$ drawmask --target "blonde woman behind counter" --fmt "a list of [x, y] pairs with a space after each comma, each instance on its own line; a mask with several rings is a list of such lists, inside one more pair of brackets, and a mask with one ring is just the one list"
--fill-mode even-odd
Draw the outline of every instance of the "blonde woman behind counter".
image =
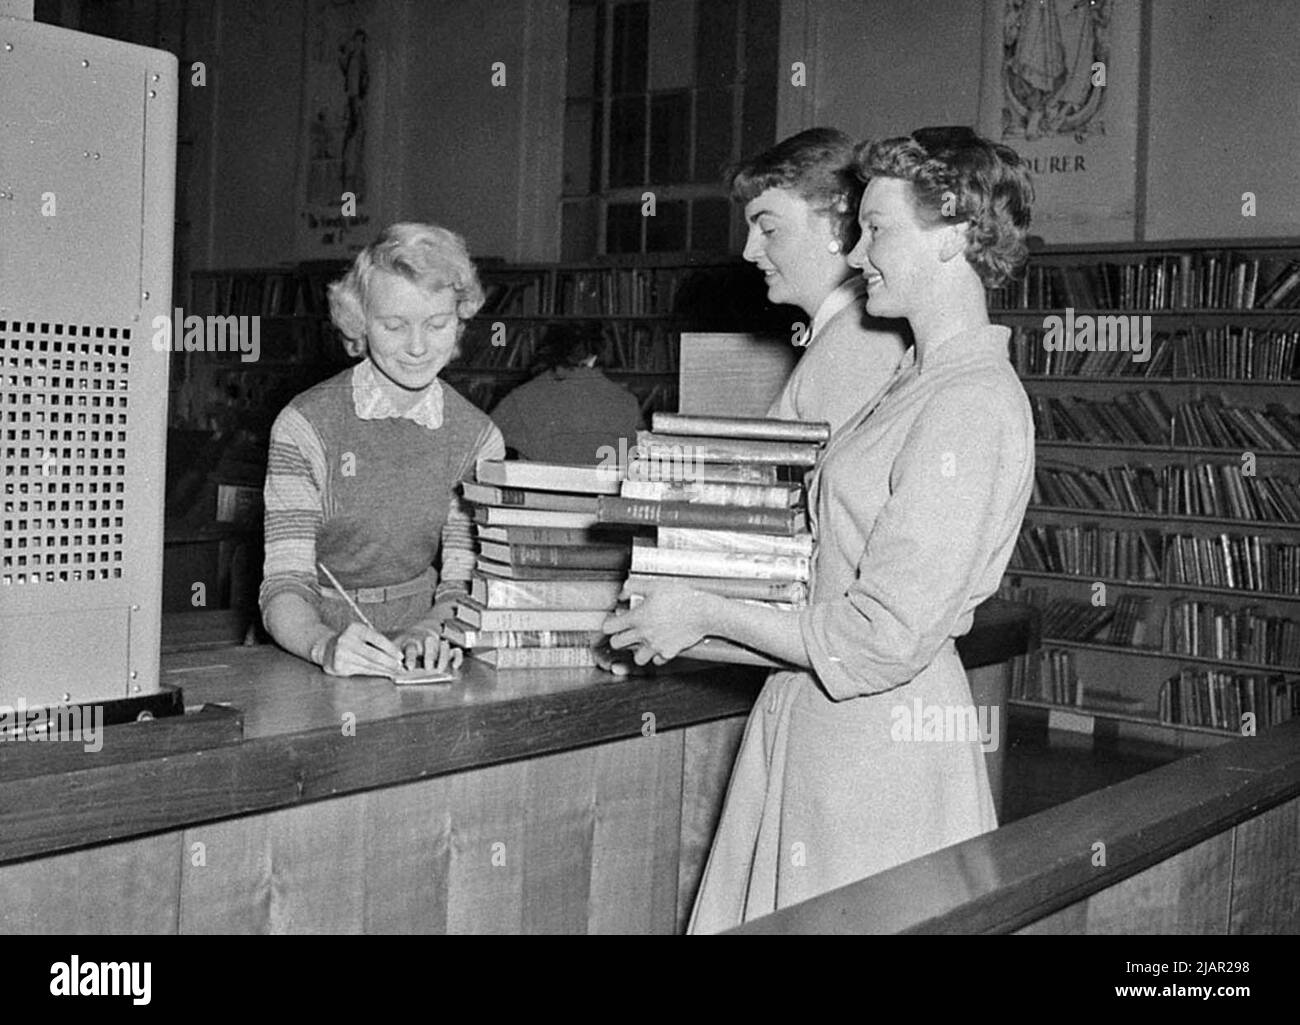
[[[360, 363], [293, 398], [272, 427], [265, 491], [265, 566], [259, 601], [267, 629], [282, 647], [336, 675], [378, 675], [435, 661], [440, 627], [456, 597], [463, 596], [474, 563], [470, 523], [456, 486], [473, 472], [476, 460], [504, 457], [503, 437], [487, 416], [437, 379], [455, 353], [466, 321], [480, 309], [484, 294], [461, 237], [432, 224], [398, 223], [358, 255], [349, 273], [329, 288], [331, 319]], [[317, 570], [318, 562], [329, 568], [377, 629], [356, 622], [344, 599]]]

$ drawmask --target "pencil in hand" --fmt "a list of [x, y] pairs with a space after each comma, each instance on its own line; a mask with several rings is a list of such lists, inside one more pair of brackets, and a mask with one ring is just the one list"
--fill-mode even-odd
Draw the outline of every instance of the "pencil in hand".
[[[353, 615], [368, 630], [368, 635], [361, 638], [365, 647], [358, 649], [356, 638], [349, 639], [348, 634], [357, 632], [351, 626], [337, 637], [334, 656], [329, 660], [333, 667], [325, 666], [326, 672], [332, 675], [356, 675], [385, 676], [391, 679], [395, 673], [402, 673], [404, 657], [384, 634], [380, 632], [341, 585], [339, 581], [324, 563], [318, 561], [318, 567], [345, 602]], [[338, 660], [340, 653], [344, 655], [343, 661]], [[338, 651], [341, 643], [344, 651]]]

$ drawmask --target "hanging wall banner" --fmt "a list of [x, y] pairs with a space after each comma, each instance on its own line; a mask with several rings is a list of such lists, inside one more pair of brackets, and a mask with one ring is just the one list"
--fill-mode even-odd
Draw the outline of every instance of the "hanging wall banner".
[[378, 28], [374, 0], [309, 0], [304, 55], [304, 126], [297, 251], [301, 260], [351, 255], [370, 241], [375, 233], [376, 185], [378, 181], [375, 162], [379, 149], [378, 130], [382, 76], [382, 50], [377, 44]]
[[986, 47], [981, 106], [981, 132], [1017, 150], [1030, 163], [1036, 192], [1032, 230], [1050, 243], [1124, 241], [1135, 239], [1138, 94], [1142, 0], [988, 0], [985, 23]]

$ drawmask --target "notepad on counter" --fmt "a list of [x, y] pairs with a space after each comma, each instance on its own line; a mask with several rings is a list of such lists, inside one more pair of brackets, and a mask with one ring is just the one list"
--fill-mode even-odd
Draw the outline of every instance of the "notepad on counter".
[[412, 670], [389, 674], [389, 678], [398, 686], [443, 684], [454, 682], [457, 678], [453, 673], [442, 670]]

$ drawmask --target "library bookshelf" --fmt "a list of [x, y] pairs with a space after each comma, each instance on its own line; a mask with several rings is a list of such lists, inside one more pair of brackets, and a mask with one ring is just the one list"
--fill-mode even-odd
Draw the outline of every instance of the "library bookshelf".
[[1003, 595], [1042, 606], [1045, 632], [1041, 652], [1021, 658], [1013, 673], [1013, 705], [1023, 714], [1082, 732], [1098, 731], [1193, 748], [1241, 733], [1241, 714], [1254, 711], [1257, 730], [1300, 709], [1300, 239], [1198, 241], [1047, 247], [1033, 252], [1025, 278], [990, 294], [991, 318], [1012, 328], [1011, 356], [1033, 404], [1037, 438], [1036, 487], [1004, 585]]
[[[760, 275], [736, 259], [692, 260], [643, 255], [583, 264], [508, 264], [487, 260], [477, 264], [487, 297], [482, 310], [467, 326], [458, 357], [443, 371], [442, 378], [486, 411], [531, 374], [540, 344], [549, 333], [568, 330], [598, 333], [601, 343], [600, 368], [635, 394], [646, 412], [676, 409], [679, 334], [685, 331], [740, 330], [790, 335], [801, 313], [767, 303]], [[223, 316], [260, 315], [263, 352], [254, 365], [228, 354], [178, 353], [172, 383], [173, 426], [213, 430], [228, 422], [270, 422], [286, 398], [346, 366], [350, 362], [328, 318], [326, 286], [344, 272], [346, 264], [332, 263], [256, 270], [194, 272], [191, 279], [190, 312]]]

